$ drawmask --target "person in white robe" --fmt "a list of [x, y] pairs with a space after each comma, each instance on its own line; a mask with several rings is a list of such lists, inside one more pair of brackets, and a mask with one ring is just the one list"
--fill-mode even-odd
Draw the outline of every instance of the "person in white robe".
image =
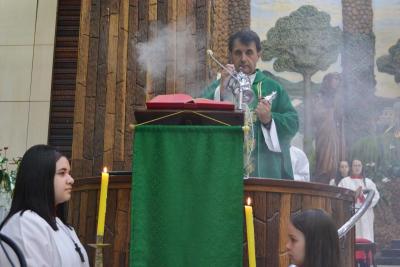
[[[63, 209], [65, 202], [69, 200], [71, 196], [72, 185], [74, 181], [70, 174], [70, 165], [67, 158], [51, 147], [46, 145], [37, 145], [32, 147], [24, 154], [18, 170], [13, 198], [10, 211], [0, 226], [0, 232], [12, 240], [18, 246], [25, 258], [27, 266], [54, 267], [86, 267], [90, 265], [85, 249], [79, 240], [73, 228], [64, 223]], [[18, 260], [11, 248], [3, 243], [0, 249], [0, 266], [19, 266]]]
[[362, 162], [356, 159], [352, 161], [351, 176], [346, 177], [341, 180], [337, 186], [349, 189], [357, 192], [357, 196], [355, 207], [359, 209], [365, 201], [365, 196], [362, 191], [367, 189], [375, 191], [375, 195], [369, 208], [356, 224], [356, 238], [362, 238], [370, 240], [372, 242], [374, 242], [374, 213], [373, 209], [379, 201], [380, 195], [375, 184], [371, 179], [364, 177], [362, 170]]
[[300, 149], [294, 146], [290, 146], [290, 155], [293, 171], [294, 180], [299, 181], [303, 181], [308, 182], [310, 181], [310, 177], [309, 162], [307, 157], [305, 153]]

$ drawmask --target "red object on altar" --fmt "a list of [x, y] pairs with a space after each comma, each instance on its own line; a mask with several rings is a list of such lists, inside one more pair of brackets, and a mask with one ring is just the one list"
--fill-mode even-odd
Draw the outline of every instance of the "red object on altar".
[[196, 109], [219, 110], [234, 110], [235, 106], [232, 102], [226, 101], [218, 101], [202, 98], [192, 98], [190, 95], [178, 93], [180, 94], [175, 94], [159, 95], [150, 100], [146, 102], [147, 109]]

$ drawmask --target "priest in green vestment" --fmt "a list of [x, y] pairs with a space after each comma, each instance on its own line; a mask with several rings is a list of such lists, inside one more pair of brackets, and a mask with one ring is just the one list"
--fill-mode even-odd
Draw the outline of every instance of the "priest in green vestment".
[[[241, 71], [249, 76], [252, 83], [252, 89], [255, 95], [253, 102], [249, 104], [249, 108], [258, 116], [254, 124], [254, 135], [255, 147], [252, 153], [253, 168], [249, 176], [258, 177], [284, 179], [293, 179], [293, 174], [289, 150], [291, 141], [298, 130], [299, 125], [297, 112], [292, 105], [288, 95], [279, 83], [269, 78], [255, 67], [261, 55], [261, 45], [259, 36], [254, 32], [250, 30], [242, 30], [232, 35], [229, 39], [229, 51], [232, 64], [228, 64], [225, 66], [230, 72], [237, 71]], [[203, 93], [203, 97], [216, 100], [224, 100], [229, 94], [228, 90], [224, 90], [230, 78], [229, 73], [224, 69], [221, 74], [221, 78], [215, 81], [207, 87]], [[265, 100], [260, 100], [275, 91], [277, 94], [271, 105]]]

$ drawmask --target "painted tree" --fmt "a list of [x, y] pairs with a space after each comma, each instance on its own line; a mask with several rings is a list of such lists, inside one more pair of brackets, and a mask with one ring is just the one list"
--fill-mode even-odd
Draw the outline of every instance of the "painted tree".
[[396, 44], [389, 48], [389, 53], [388, 55], [384, 55], [380, 57], [376, 60], [377, 66], [379, 71], [382, 72], [392, 75], [394, 75], [394, 78], [396, 83], [400, 83], [400, 39], [399, 39]]
[[330, 14], [319, 10], [313, 6], [306, 5], [293, 12], [288, 16], [278, 19], [274, 27], [267, 32], [267, 39], [262, 41], [263, 52], [262, 53], [262, 60], [267, 61], [275, 59], [273, 66], [274, 70], [280, 72], [286, 71], [299, 73], [303, 76], [304, 82], [304, 150], [309, 156], [311, 151], [312, 132], [311, 123], [311, 77], [319, 71], [324, 71], [328, 69], [330, 65], [336, 62], [340, 50], [341, 38], [342, 35], [340, 27], [332, 27], [330, 24]]

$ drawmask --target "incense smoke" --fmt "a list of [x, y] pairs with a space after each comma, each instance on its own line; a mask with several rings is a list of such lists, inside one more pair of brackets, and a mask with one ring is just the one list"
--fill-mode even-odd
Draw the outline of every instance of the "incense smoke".
[[177, 64], [177, 68], [180, 76], [194, 76], [198, 60], [196, 50], [195, 41], [195, 37], [191, 32], [191, 25], [188, 25], [178, 22], [175, 30], [172, 25], [153, 27], [150, 29], [152, 38], [147, 42], [137, 44], [138, 58], [138, 62], [142, 65], [144, 70], [149, 71], [154, 79], [161, 78], [165, 73], [166, 69], [169, 64]]

